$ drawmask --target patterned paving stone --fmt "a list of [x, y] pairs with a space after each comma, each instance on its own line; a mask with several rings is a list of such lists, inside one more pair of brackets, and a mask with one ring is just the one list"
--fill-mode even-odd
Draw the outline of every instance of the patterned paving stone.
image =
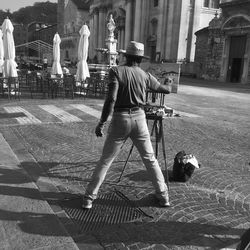
[[[187, 113], [195, 114], [199, 117], [188, 117], [182, 116], [177, 119], [170, 119], [164, 122], [168, 170], [171, 174], [174, 156], [180, 149], [195, 155], [201, 164], [201, 169], [196, 171], [189, 182], [185, 183], [170, 182], [170, 195], [171, 207], [166, 209], [158, 206], [154, 198], [152, 185], [138, 154], [137, 150], [134, 150], [120, 182], [117, 183], [132, 142], [126, 144], [109, 171], [105, 182], [100, 192], [106, 192], [115, 188], [121, 191], [138, 204], [142, 210], [154, 218], [142, 218], [139, 222], [121, 224], [109, 227], [93, 235], [102, 245], [106, 249], [215, 249], [222, 248], [237, 242], [245, 230], [250, 227], [249, 204], [250, 206], [249, 183], [250, 168], [249, 163], [249, 152], [250, 142], [245, 138], [249, 129], [246, 125], [250, 118], [245, 115], [249, 105], [249, 99], [242, 99], [232, 98], [229, 104], [226, 97], [215, 99], [211, 96], [198, 96], [181, 92], [180, 97], [174, 96], [168, 98], [168, 105]], [[65, 195], [83, 193], [100, 154], [105, 139], [94, 137], [94, 128], [98, 118], [73, 107], [83, 107], [79, 101], [49, 103], [79, 118], [80, 122], [63, 123], [56, 118], [36, 107], [45, 103], [40, 102], [30, 105], [21, 102], [22, 107], [43, 122], [39, 125], [29, 125], [21, 126], [9, 119], [0, 119], [0, 131], [19, 156], [25, 152], [33, 158], [43, 170], [38, 178], [47, 178]], [[100, 102], [92, 101], [85, 101], [84, 105], [94, 108], [97, 112], [101, 112]], [[163, 157], [159, 148], [159, 163], [164, 166]], [[32, 158], [26, 157], [23, 164], [29, 164]], [[8, 123], [15, 126], [4, 126]]]

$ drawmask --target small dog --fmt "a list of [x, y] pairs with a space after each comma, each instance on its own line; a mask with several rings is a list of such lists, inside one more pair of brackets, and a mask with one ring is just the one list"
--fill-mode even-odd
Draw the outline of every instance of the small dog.
[[186, 154], [185, 151], [181, 151], [177, 153], [174, 159], [173, 170], [173, 181], [184, 182], [188, 181], [191, 177], [194, 172], [195, 168], [199, 169], [200, 167], [200, 165], [197, 160], [195, 156], [191, 154]]

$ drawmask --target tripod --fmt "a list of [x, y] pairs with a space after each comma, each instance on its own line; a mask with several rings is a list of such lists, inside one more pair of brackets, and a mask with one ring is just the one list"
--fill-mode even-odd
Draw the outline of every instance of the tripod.
[[[162, 142], [162, 148], [164, 161], [166, 176], [166, 183], [169, 190], [169, 181], [166, 156], [165, 148], [165, 144], [163, 126], [163, 121], [165, 118], [164, 116], [148, 115], [146, 115], [146, 117], [147, 121], [152, 120], [153, 120], [153, 124], [151, 132], [151, 136], [154, 135], [155, 135], [155, 153], [156, 159], [158, 156], [158, 151], [159, 143]], [[133, 150], [134, 146], [134, 144], [132, 144], [128, 155], [124, 165], [121, 173], [118, 179], [117, 183], [119, 183], [120, 182], [126, 167]]]

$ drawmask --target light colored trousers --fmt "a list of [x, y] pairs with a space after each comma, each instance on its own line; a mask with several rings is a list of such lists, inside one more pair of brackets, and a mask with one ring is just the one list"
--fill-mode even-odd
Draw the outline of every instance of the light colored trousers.
[[87, 187], [86, 193], [85, 195], [95, 199], [97, 196], [98, 191], [100, 187], [103, 182], [107, 172], [113, 161], [119, 153], [122, 146], [126, 139], [130, 137], [133, 143], [136, 147], [151, 178], [152, 183], [155, 189], [157, 196], [162, 196], [163, 197], [168, 196], [168, 190], [166, 185], [165, 180], [157, 160], [155, 157], [152, 145], [144, 111], [141, 108], [140, 110], [131, 112], [114, 112], [108, 131], [107, 137], [104, 145], [102, 154], [98, 163], [92, 175], [91, 180]]

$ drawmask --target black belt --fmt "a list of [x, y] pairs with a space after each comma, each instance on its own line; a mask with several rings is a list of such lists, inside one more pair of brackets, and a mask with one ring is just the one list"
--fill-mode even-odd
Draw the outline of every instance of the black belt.
[[142, 107], [134, 106], [136, 107], [126, 108], [114, 108], [114, 112], [128, 112], [128, 113], [140, 110], [141, 108]]

